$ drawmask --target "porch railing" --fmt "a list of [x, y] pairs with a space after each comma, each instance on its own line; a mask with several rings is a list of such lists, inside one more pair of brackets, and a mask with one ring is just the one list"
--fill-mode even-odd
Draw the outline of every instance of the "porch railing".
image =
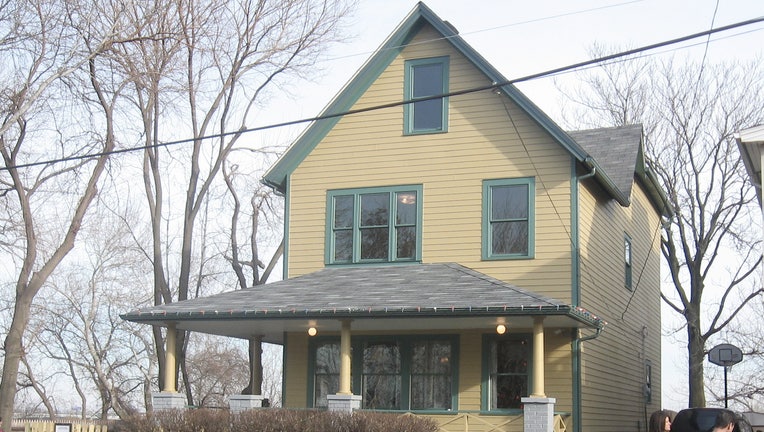
[[[476, 413], [464, 412], [460, 412], [452, 414], [421, 414], [407, 413], [407, 415], [426, 417], [430, 418], [436, 421], [439, 428], [439, 432], [498, 432], [519, 431], [523, 431], [522, 415], [503, 416], [499, 415], [480, 415]], [[553, 432], [567, 432], [568, 430], [565, 422], [566, 416], [559, 414], [554, 415]]]

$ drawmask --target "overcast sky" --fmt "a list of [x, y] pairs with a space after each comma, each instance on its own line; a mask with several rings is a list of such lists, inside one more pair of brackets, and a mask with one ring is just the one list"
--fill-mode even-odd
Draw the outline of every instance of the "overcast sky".
[[[430, 0], [425, 2], [441, 19], [449, 21], [472, 46], [509, 79], [516, 78], [587, 60], [593, 43], [624, 49], [640, 47], [731, 24], [764, 16], [764, 0], [553, 0]], [[416, 5], [414, 0], [359, 0], [358, 7], [349, 22], [347, 42], [327, 52], [322, 73], [314, 77], [312, 82], [300, 82], [291, 87], [292, 98], [280, 98], [269, 104], [268, 115], [260, 116], [254, 126], [312, 117], [318, 114], [364, 62]], [[673, 55], [715, 62], [737, 59], [745, 61], [764, 57], [764, 22], [711, 35], [708, 45], [705, 37], [655, 51], [652, 55], [667, 56]], [[663, 373], [663, 403], [665, 408], [678, 410], [686, 406], [686, 348], [672, 344], [672, 339], [664, 338]], [[559, 98], [552, 79], [547, 78], [517, 85], [527, 96], [555, 119]], [[272, 131], [269, 136], [286, 141], [303, 127], [289, 131]], [[664, 322], [673, 318], [664, 312]]]

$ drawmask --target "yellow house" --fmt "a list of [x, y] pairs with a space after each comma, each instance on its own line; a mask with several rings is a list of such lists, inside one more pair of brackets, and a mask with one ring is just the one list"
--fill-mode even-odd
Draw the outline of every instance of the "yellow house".
[[641, 126], [565, 132], [511, 84], [460, 37], [454, 28], [420, 2], [313, 123], [262, 179], [286, 198], [284, 280], [259, 287], [125, 313], [127, 320], [282, 344], [284, 349], [283, 406], [289, 408], [374, 409], [433, 416], [445, 431], [645, 431], [647, 415], [660, 407], [660, 223], [670, 209], [643, 159]]

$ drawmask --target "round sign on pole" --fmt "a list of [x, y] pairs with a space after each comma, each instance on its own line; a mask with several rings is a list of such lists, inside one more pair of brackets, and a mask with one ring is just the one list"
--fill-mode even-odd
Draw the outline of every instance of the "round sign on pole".
[[711, 363], [721, 366], [727, 367], [738, 363], [742, 361], [743, 354], [739, 347], [729, 344], [720, 344], [711, 349], [708, 354], [708, 358]]

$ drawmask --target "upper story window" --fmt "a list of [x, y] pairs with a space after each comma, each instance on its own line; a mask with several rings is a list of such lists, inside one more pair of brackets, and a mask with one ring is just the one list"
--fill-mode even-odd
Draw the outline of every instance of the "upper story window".
[[625, 283], [625, 287], [630, 290], [633, 289], [632, 278], [632, 244], [631, 239], [628, 235], [624, 235], [624, 255]]
[[421, 259], [421, 203], [422, 187], [420, 185], [383, 188], [375, 188], [329, 191], [327, 204], [326, 263], [333, 264], [368, 263], [414, 261]]
[[534, 256], [534, 206], [535, 182], [533, 178], [516, 178], [514, 179], [489, 180], [483, 181], [483, 243], [482, 254], [484, 259], [529, 258]]
[[482, 405], [484, 410], [495, 410], [522, 409], [521, 398], [529, 396], [529, 384], [531, 377], [531, 341], [529, 335], [485, 335], [483, 341], [483, 382], [488, 384], [482, 388]]
[[413, 134], [443, 132], [447, 131], [448, 103], [448, 97], [432, 99], [426, 98], [448, 93], [448, 75], [449, 57], [444, 57], [433, 58], [405, 61], [405, 100], [420, 100], [420, 101], [404, 105], [404, 134]]

